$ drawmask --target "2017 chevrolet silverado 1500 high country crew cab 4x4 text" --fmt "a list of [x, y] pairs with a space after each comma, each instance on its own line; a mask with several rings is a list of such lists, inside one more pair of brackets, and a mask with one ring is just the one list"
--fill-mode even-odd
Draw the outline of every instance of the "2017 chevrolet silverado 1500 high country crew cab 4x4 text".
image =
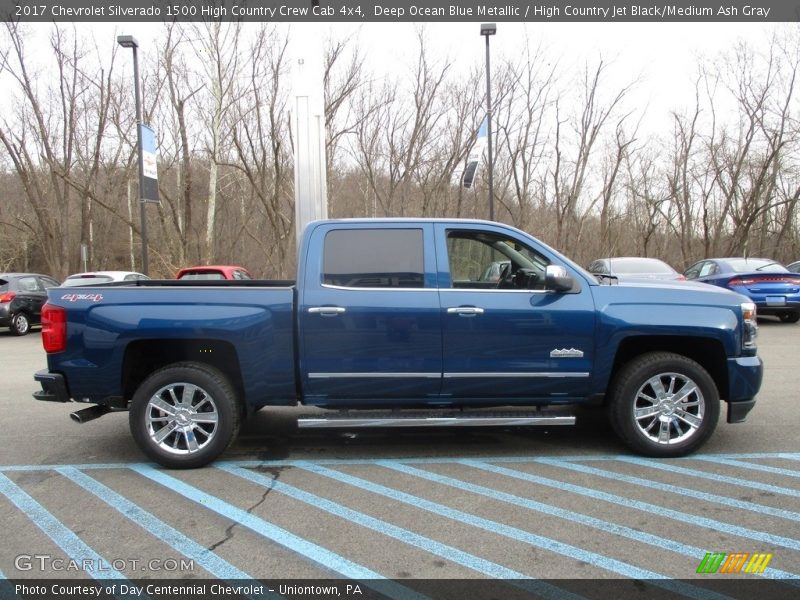
[[[299, 427], [470, 424], [509, 424], [574, 423], [574, 416], [541, 408], [601, 401], [606, 404], [614, 431], [636, 453], [669, 458], [693, 452], [709, 438], [718, 421], [721, 399], [727, 402], [727, 421], [741, 422], [754, 404], [763, 373], [756, 351], [756, 307], [740, 295], [707, 285], [681, 282], [619, 284], [607, 278], [600, 280], [530, 235], [505, 225], [484, 221], [416, 219], [315, 221], [307, 226], [299, 249], [297, 282], [243, 281], [213, 282], [150, 281], [76, 289], [52, 288], [43, 313], [43, 340], [49, 368], [34, 375], [43, 389], [34, 395], [41, 400], [86, 402], [95, 405], [72, 414], [81, 422], [113, 410], [129, 409], [131, 433], [145, 454], [162, 465], [179, 468], [198, 467], [216, 459], [234, 440], [242, 420], [260, 407], [301, 404], [329, 409], [298, 420]], [[501, 267], [496, 277], [484, 276], [498, 263]], [[485, 409], [504, 406], [503, 413]]]

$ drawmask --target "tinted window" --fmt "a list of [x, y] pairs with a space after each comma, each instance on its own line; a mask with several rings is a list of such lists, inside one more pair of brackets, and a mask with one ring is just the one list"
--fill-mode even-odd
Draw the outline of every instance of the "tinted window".
[[762, 259], [731, 259], [727, 261], [734, 272], [743, 273], [758, 271], [767, 272], [787, 272], [787, 269], [778, 263], [774, 261]]
[[48, 289], [52, 287], [58, 287], [60, 284], [56, 281], [48, 277], [40, 277], [40, 282], [42, 286], [46, 289]]
[[717, 268], [714, 262], [706, 262], [702, 264], [699, 272], [698, 277], [706, 277], [712, 275], [716, 272]]
[[80, 276], [76, 277], [71, 277], [63, 282], [62, 287], [88, 286], [111, 282], [112, 278], [108, 276]]
[[412, 288], [424, 287], [423, 234], [421, 229], [355, 229], [331, 231], [325, 236], [323, 262], [323, 284], [347, 287]]
[[698, 277], [699, 273], [702, 263], [697, 263], [691, 266], [685, 273], [685, 276], [689, 279], [693, 279]]
[[603, 261], [595, 261], [589, 265], [587, 270], [593, 273], [606, 273], [607, 271], [604, 265]]
[[38, 282], [35, 277], [23, 277], [18, 280], [18, 287], [19, 291], [24, 292], [32, 292], [39, 291], [40, 289]]
[[217, 272], [196, 272], [194, 273], [189, 273], [182, 275], [180, 279], [185, 280], [220, 280], [224, 279], [224, 274]]
[[246, 272], [237, 270], [233, 272], [233, 278], [237, 280], [250, 280], [251, 278]]

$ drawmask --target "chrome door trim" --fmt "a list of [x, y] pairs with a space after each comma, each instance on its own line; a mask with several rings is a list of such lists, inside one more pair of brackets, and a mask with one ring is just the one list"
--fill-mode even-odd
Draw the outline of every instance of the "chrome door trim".
[[321, 372], [308, 373], [308, 379], [332, 379], [355, 378], [381, 378], [385, 379], [392, 378], [422, 378], [437, 379], [442, 377], [441, 373], [425, 372], [400, 372], [396, 373], [386, 372], [345, 372], [341, 373]]
[[590, 372], [485, 372], [463, 373], [455, 372], [453, 373], [444, 373], [442, 377], [451, 379], [460, 378], [589, 378]]

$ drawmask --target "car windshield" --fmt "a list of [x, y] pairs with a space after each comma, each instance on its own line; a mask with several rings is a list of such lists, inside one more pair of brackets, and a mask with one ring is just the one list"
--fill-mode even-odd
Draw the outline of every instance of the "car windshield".
[[777, 262], [765, 259], [743, 259], [731, 259], [726, 261], [733, 271], [739, 273], [744, 273], [757, 271], [768, 272], [787, 272], [786, 268]]
[[631, 260], [624, 259], [622, 260], [616, 260], [612, 259], [610, 262], [612, 267], [613, 272], [617, 273], [638, 274], [645, 274], [659, 273], [668, 274], [673, 272], [673, 269], [666, 264], [658, 260], [649, 260], [645, 259]]
[[113, 279], [109, 276], [102, 276], [95, 275], [91, 276], [85, 276], [71, 277], [63, 282], [62, 287], [70, 287], [88, 285], [92, 285], [111, 282]]

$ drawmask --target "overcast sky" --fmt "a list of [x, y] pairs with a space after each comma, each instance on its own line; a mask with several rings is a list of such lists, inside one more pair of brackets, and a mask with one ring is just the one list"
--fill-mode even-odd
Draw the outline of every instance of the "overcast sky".
[[[721, 53], [732, 49], [738, 40], [744, 39], [757, 47], [765, 42], [774, 31], [798, 25], [746, 23], [498, 23], [496, 35], [491, 38], [492, 59], [517, 56], [526, 36], [534, 47], [540, 43], [547, 57], [560, 62], [560, 74], [579, 73], [586, 62], [593, 66], [601, 56], [610, 66], [606, 83], [612, 89], [640, 79], [633, 97], [637, 108], [647, 107], [646, 129], [652, 130], [665, 121], [673, 109], [681, 110], [692, 103], [694, 80], [699, 57], [715, 58]], [[293, 38], [304, 48], [332, 32], [338, 35], [353, 33], [357, 35], [362, 49], [377, 72], [404, 73], [414, 63], [415, 29], [420, 24], [404, 23], [342, 23], [332, 24], [274, 24], [280, 28], [291, 28]], [[424, 25], [433, 52], [454, 62], [456, 66], [484, 68], [486, 43], [480, 33], [480, 22], [469, 23], [428, 23]], [[97, 40], [102, 52], [105, 44], [112, 48], [117, 34], [133, 34], [140, 43], [140, 57], [145, 65], [156, 49], [155, 40], [163, 33], [160, 23], [127, 23], [77, 24], [78, 31]], [[52, 25], [31, 25], [48, 32]], [[409, 44], [409, 51], [403, 52], [403, 44]], [[41, 44], [42, 50], [50, 50], [46, 44]], [[129, 69], [129, 65], [123, 62], [123, 69]]]
[[[498, 23], [496, 35], [490, 38], [492, 57], [515, 56], [526, 35], [534, 45], [541, 43], [548, 57], [559, 60], [563, 68], [579, 69], [587, 61], [593, 65], [600, 56], [611, 65], [611, 74], [623, 84], [640, 77], [638, 94], [651, 113], [663, 115], [692, 101], [694, 78], [699, 55], [712, 58], [732, 48], [738, 40], [745, 39], [757, 46], [785, 24], [726, 23]], [[277, 27], [292, 27], [293, 36], [303, 40], [318, 39], [318, 32], [356, 32], [372, 64], [380, 65], [380, 71], [399, 71], [413, 60], [413, 52], [402, 52], [403, 43], [414, 45], [414, 24], [408, 23], [340, 23], [332, 26], [301, 24], [278, 24]], [[440, 56], [448, 56], [458, 64], [483, 66], [485, 59], [485, 43], [480, 34], [480, 23], [429, 23], [425, 25], [432, 47]], [[151, 50], [160, 30], [159, 26], [151, 23], [122, 23], [91, 26], [101, 38], [107, 35], [113, 40], [114, 32], [134, 34], [139, 41], [143, 55]]]

